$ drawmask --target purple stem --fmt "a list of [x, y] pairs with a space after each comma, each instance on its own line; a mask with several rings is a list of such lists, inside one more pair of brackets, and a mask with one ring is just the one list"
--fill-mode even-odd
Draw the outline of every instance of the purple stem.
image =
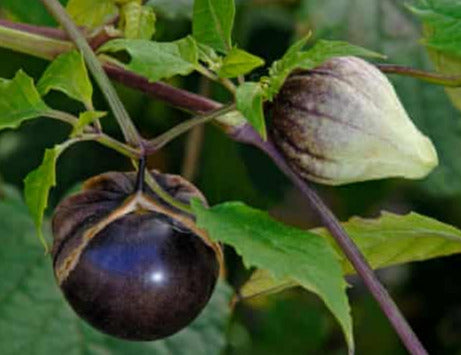
[[[414, 355], [423, 355], [428, 354], [388, 293], [376, 277], [372, 269], [362, 254], [343, 228], [335, 216], [311, 187], [292, 171], [274, 145], [269, 141], [264, 142], [250, 125], [246, 124], [227, 131], [230, 137], [239, 142], [256, 146], [267, 154], [279, 168], [307, 198], [320, 217], [323, 223], [364, 282], [370, 292], [377, 301], [409, 352]], [[143, 77], [111, 64], [104, 64], [104, 69], [111, 78], [129, 87], [136, 89], [176, 107], [195, 113], [204, 113], [218, 109], [223, 105], [205, 97], [159, 82], [151, 83]], [[17, 24], [4, 20], [0, 20], [0, 25], [56, 38], [60, 38], [62, 31], [55, 29], [46, 29], [40, 26]]]
[[322, 221], [357, 272], [370, 292], [374, 297], [382, 310], [406, 347], [410, 354], [419, 355], [426, 355], [427, 352], [415, 334], [391, 297], [387, 291], [380, 282], [365, 258], [344, 229], [336, 217], [323, 201], [313, 188], [310, 187], [308, 183], [301, 179], [287, 164], [285, 160], [278, 150], [270, 140], [262, 141], [258, 133], [249, 125], [245, 124], [233, 132], [231, 136], [235, 141], [253, 145], [265, 152], [277, 166], [306, 197], [317, 212]]
[[62, 40], [67, 40], [68, 38], [67, 34], [62, 30], [57, 28], [53, 28], [45, 26], [29, 25], [31, 24], [13, 22], [5, 19], [0, 19], [0, 26], [2, 26], [22, 31], [36, 34], [45, 36], [50, 38]]
[[141, 91], [153, 97], [168, 103], [173, 106], [194, 113], [200, 114], [212, 111], [221, 108], [222, 104], [207, 98], [182, 89], [176, 88], [162, 82], [150, 82], [145, 78], [132, 72], [127, 71], [124, 69], [111, 64], [104, 64], [103, 66], [107, 74], [113, 79], [127, 86]]

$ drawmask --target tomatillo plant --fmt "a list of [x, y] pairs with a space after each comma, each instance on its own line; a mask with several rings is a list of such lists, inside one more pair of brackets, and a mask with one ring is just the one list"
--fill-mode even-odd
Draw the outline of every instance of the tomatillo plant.
[[[352, 320], [344, 276], [355, 271], [359, 275], [387, 317], [410, 354], [426, 354], [426, 350], [371, 268], [461, 252], [461, 232], [453, 227], [418, 214], [399, 215], [385, 214], [372, 221], [357, 220], [341, 223], [309, 184], [340, 185], [387, 178], [423, 179], [437, 167], [438, 157], [431, 139], [419, 131], [405, 110], [385, 72], [408, 75], [437, 84], [456, 87], [461, 83], [460, 78], [398, 66], [374, 65], [366, 60], [384, 59], [383, 55], [346, 42], [319, 40], [309, 44], [310, 33], [291, 45], [281, 58], [266, 66], [265, 60], [240, 48], [232, 40], [235, 9], [234, 0], [196, 0], [193, 5], [191, 34], [169, 42], [150, 40], [156, 32], [157, 5], [135, 0], [106, 0], [94, 3], [87, 0], [70, 0], [65, 8], [56, 0], [42, 0], [43, 5], [63, 29], [0, 21], [0, 46], [52, 61], [37, 83], [20, 68], [12, 79], [0, 79], [0, 129], [16, 129], [26, 121], [43, 116], [70, 125], [68, 139], [46, 150], [42, 163], [24, 179], [25, 200], [45, 250], [50, 251], [42, 228], [49, 192], [56, 184], [56, 163], [68, 148], [84, 141], [93, 141], [117, 152], [132, 163], [137, 172], [109, 172], [90, 178], [79, 192], [64, 199], [54, 210], [52, 221], [53, 244], [51, 251], [55, 279], [73, 310], [95, 328], [114, 337], [135, 341], [151, 341], [168, 337], [189, 326], [210, 301], [217, 283], [225, 283], [226, 267], [221, 243], [234, 247], [246, 266], [257, 270], [234, 296], [234, 302], [299, 285], [317, 295], [333, 315], [341, 328], [350, 353], [355, 350]], [[255, 146], [265, 153], [299, 190], [317, 213], [325, 228], [321, 230], [302, 230], [275, 220], [266, 213], [239, 202], [227, 202], [210, 207], [202, 193], [185, 178], [145, 168], [147, 159], [174, 139], [206, 123], [212, 123], [235, 141]], [[193, 114], [192, 118], [153, 138], [147, 139], [139, 131], [108, 77]], [[232, 102], [219, 103], [205, 96], [173, 87], [161, 81], [178, 75], [187, 76], [194, 73], [226, 89]], [[113, 137], [104, 130], [107, 112], [94, 109], [91, 75], [99, 87], [123, 135], [123, 140]], [[82, 104], [79, 114], [54, 109], [43, 99], [51, 91], [59, 91]], [[391, 257], [386, 253], [396, 241], [388, 236], [403, 231], [404, 244], [424, 242], [419, 253], [411, 253], [399, 244]], [[369, 247], [363, 236], [372, 223], [379, 240], [380, 253]]]

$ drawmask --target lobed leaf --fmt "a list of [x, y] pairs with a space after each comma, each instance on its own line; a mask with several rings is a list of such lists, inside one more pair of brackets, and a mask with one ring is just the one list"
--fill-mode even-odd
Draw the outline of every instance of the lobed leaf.
[[245, 82], [237, 87], [236, 96], [236, 107], [245, 117], [249, 122], [261, 136], [265, 140], [267, 139], [267, 135], [263, 107], [264, 92], [260, 84], [255, 82]]
[[192, 207], [197, 218], [197, 224], [199, 228], [204, 228], [213, 240], [232, 245], [242, 257], [246, 267], [256, 267], [269, 270], [272, 276], [277, 280], [290, 278], [305, 288], [316, 294], [322, 299], [341, 325], [350, 349], [353, 349], [352, 322], [346, 291], [346, 284], [343, 278], [337, 255], [326, 240], [310, 232], [287, 226], [274, 220], [266, 213], [249, 207], [239, 202], [227, 202], [208, 209], [202, 206], [199, 201], [193, 200]]
[[92, 107], [92, 100], [93, 88], [82, 56], [78, 51], [74, 50], [73, 51], [62, 54], [55, 59], [47, 68], [40, 79], [37, 85], [38, 90], [42, 96], [46, 95], [50, 90], [57, 90], [76, 100], [81, 102], [88, 108]]
[[224, 78], [232, 78], [249, 73], [254, 69], [265, 64], [263, 59], [245, 51], [241, 49], [234, 47], [229, 52], [222, 60], [222, 64], [220, 68], [217, 73], [219, 77]]
[[150, 81], [156, 81], [176, 75], [188, 75], [195, 69], [198, 63], [198, 53], [197, 46], [192, 37], [189, 36], [173, 42], [156, 42], [145, 40], [116, 39], [108, 42], [99, 49], [99, 52], [116, 52], [125, 51], [129, 53], [131, 57], [129, 63], [124, 65], [126, 68], [145, 77]]
[[70, 0], [67, 4], [66, 9], [69, 14], [77, 25], [86, 27], [92, 29], [105, 24], [110, 20], [114, 18], [118, 15], [118, 8], [116, 5], [114, 0]]
[[192, 30], [194, 38], [199, 42], [209, 46], [220, 52], [226, 53], [232, 48], [231, 37], [235, 13], [235, 7], [234, 0], [195, 0], [193, 10]]
[[52, 261], [43, 255], [43, 251], [33, 241], [34, 225], [23, 202], [17, 199], [0, 200], [0, 236], [2, 247], [0, 251], [0, 271], [2, 278], [0, 285], [0, 340], [3, 355], [31, 354], [42, 355], [71, 353], [75, 355], [95, 354], [118, 355], [132, 354], [147, 355], [153, 354], [164, 355], [196, 354], [211, 355], [219, 354], [225, 347], [225, 334], [230, 313], [229, 302], [233, 291], [223, 282], [219, 282], [207, 307], [191, 325], [169, 338], [153, 342], [129, 342], [116, 339], [98, 332], [79, 319], [66, 303], [55, 282], [52, 271]]
[[31, 78], [20, 69], [12, 80], [0, 79], [0, 129], [11, 128], [17, 128], [23, 122], [38, 117], [47, 113], [50, 109], [42, 100]]

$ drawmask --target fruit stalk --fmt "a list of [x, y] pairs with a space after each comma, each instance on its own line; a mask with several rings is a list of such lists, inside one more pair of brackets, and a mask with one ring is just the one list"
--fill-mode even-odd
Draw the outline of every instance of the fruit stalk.
[[[411, 354], [422, 355], [427, 353], [389, 295], [374, 274], [372, 270], [357, 247], [341, 226], [340, 222], [311, 187], [297, 176], [286, 164], [284, 160], [275, 148], [271, 142], [262, 142], [256, 131], [249, 124], [245, 124], [228, 131], [229, 135], [235, 140], [244, 143], [253, 145], [264, 151], [287, 176], [303, 193], [320, 216], [323, 223], [333, 236], [338, 244], [367, 286], [373, 296], [378, 302], [407, 349]], [[201, 113], [220, 108], [222, 105], [207, 98], [159, 83], [150, 83], [142, 77], [113, 66], [105, 66], [105, 68], [114, 79], [130, 87], [141, 90], [174, 106]], [[52, 2], [49, 0], [41, 0], [45, 3]]]

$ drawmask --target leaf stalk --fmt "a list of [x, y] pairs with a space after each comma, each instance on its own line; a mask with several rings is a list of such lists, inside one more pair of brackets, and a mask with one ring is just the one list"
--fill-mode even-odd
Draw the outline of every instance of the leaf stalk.
[[142, 150], [142, 140], [136, 128], [132, 122], [124, 106], [120, 100], [115, 90], [96, 56], [84, 36], [69, 16], [58, 0], [41, 0], [50, 13], [63, 27], [76, 46], [81, 52], [87, 64], [90, 71], [93, 75], [113, 112], [116, 119], [128, 143]]

